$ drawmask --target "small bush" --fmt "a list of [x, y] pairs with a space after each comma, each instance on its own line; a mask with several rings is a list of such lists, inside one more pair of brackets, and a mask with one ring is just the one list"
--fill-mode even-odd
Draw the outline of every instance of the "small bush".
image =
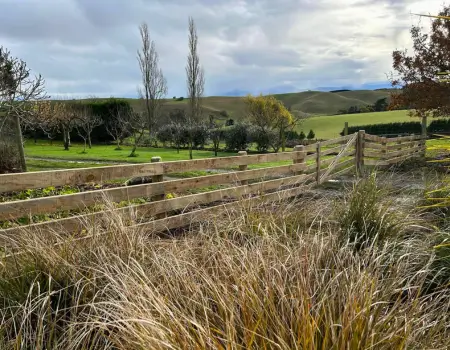
[[234, 151], [238, 151], [247, 149], [250, 139], [249, 130], [249, 126], [242, 124], [237, 124], [227, 128], [224, 136], [227, 150]]
[[267, 152], [271, 144], [271, 135], [270, 131], [263, 130], [259, 128], [255, 127], [252, 127], [249, 132], [249, 141], [256, 144], [257, 151], [263, 153], [263, 152]]
[[337, 219], [339, 223], [341, 231], [341, 238], [344, 244], [349, 244], [353, 246], [358, 250], [374, 245], [380, 241], [384, 240], [388, 237], [398, 234], [402, 229], [403, 222], [399, 219], [394, 211], [390, 210], [390, 206], [383, 201], [387, 195], [387, 191], [378, 187], [377, 183], [376, 174], [372, 173], [369, 177], [359, 180], [354, 186], [352, 190], [347, 196], [337, 211]]

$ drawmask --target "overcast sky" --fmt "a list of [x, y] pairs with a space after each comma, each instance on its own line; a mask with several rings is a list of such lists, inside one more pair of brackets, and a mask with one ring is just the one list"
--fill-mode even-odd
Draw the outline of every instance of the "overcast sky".
[[[229, 94], [237, 92], [266, 93], [297, 91], [322, 87], [352, 86], [356, 88], [387, 83], [386, 75], [391, 69], [391, 54], [394, 49], [408, 47], [410, 25], [419, 23], [419, 18], [409, 15], [413, 12], [437, 14], [444, 0], [0, 0], [0, 44], [25, 61], [33, 71], [44, 75], [48, 92], [53, 95], [70, 94], [79, 97], [91, 95], [102, 96], [135, 96], [140, 77], [136, 56], [140, 43], [138, 25], [146, 20], [160, 56], [160, 64], [168, 80], [169, 97], [186, 95], [185, 68], [187, 54], [188, 16], [192, 15], [196, 23], [199, 37], [199, 53], [206, 77], [205, 91], [207, 96]], [[424, 25], [430, 22], [426, 19], [421, 19]]]

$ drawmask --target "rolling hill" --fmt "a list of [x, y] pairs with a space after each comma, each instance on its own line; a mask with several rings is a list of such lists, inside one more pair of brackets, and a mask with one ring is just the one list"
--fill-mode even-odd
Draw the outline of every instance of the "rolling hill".
[[[379, 90], [357, 90], [334, 92], [308, 91], [293, 93], [275, 94], [274, 96], [280, 100], [294, 111], [300, 113], [311, 115], [331, 115], [336, 114], [339, 109], [347, 109], [352, 106], [362, 106], [375, 103], [378, 99], [382, 98], [389, 97], [391, 90], [387, 89], [381, 89]], [[213, 114], [218, 116], [221, 111], [227, 111], [231, 118], [239, 120], [245, 112], [244, 97], [212, 96], [204, 98], [204, 106], [206, 114]], [[167, 99], [164, 108], [165, 112], [175, 109], [183, 109], [187, 108], [188, 100], [179, 101], [172, 99]], [[136, 99], [129, 99], [130, 102], [135, 108], [140, 109], [140, 102]]]

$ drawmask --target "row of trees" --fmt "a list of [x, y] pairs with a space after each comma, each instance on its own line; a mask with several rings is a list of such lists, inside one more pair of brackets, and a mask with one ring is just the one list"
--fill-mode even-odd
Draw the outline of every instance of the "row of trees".
[[[191, 128], [185, 124], [175, 123], [170, 123], [159, 129], [156, 136], [157, 140], [162, 143], [164, 147], [175, 147], [179, 153], [180, 148], [187, 148], [189, 140], [188, 138], [189, 134], [193, 134], [193, 147], [196, 149], [204, 149], [206, 145], [210, 144], [216, 156], [224, 144], [224, 149], [230, 151], [247, 150], [251, 144], [255, 144], [258, 152], [266, 152], [271, 149], [275, 152], [279, 152], [283, 145], [278, 133], [273, 130], [262, 132], [261, 129], [254, 125], [246, 123], [240, 123], [235, 125], [210, 128], [205, 124], [201, 124]], [[315, 134], [312, 129], [306, 136], [302, 130], [299, 134], [295, 132], [284, 132], [285, 147], [291, 147], [303, 143], [306, 139], [311, 140], [315, 139]]]
[[343, 109], [338, 110], [337, 114], [350, 114], [363, 113], [378, 112], [387, 111], [389, 106], [388, 98], [380, 98], [373, 104], [371, 104], [363, 106], [350, 106], [349, 108]]

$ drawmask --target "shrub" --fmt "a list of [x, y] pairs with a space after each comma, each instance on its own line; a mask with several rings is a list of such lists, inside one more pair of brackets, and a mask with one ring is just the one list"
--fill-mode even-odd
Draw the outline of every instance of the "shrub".
[[270, 132], [257, 127], [251, 127], [248, 134], [249, 140], [251, 143], [255, 143], [258, 152], [267, 152], [271, 144], [271, 136], [272, 136]]
[[315, 138], [315, 134], [313, 130], [311, 129], [308, 134], [307, 137], [308, 140], [313, 140]]
[[231, 151], [238, 151], [247, 149], [250, 140], [249, 135], [249, 126], [242, 124], [237, 124], [229, 127], [225, 130], [225, 138], [226, 148]]
[[162, 142], [164, 145], [168, 143], [173, 143], [174, 141], [174, 127], [171, 125], [163, 125], [158, 131], [156, 135], [158, 141]]
[[299, 138], [300, 141], [304, 141], [306, 139], [306, 135], [305, 134], [303, 131], [301, 131], [298, 138]]
[[344, 244], [350, 244], [357, 250], [371, 246], [393, 235], [399, 234], [402, 230], [405, 223], [401, 221], [387, 203], [383, 202], [387, 194], [386, 190], [378, 187], [376, 179], [376, 174], [372, 173], [369, 177], [362, 179], [355, 183], [352, 190], [346, 197], [343, 204], [341, 203], [336, 216], [340, 225], [341, 233], [341, 238]]
[[203, 149], [209, 137], [209, 131], [207, 126], [203, 124], [201, 124], [191, 128], [190, 131], [192, 134], [193, 147], [199, 149], [197, 148]]

